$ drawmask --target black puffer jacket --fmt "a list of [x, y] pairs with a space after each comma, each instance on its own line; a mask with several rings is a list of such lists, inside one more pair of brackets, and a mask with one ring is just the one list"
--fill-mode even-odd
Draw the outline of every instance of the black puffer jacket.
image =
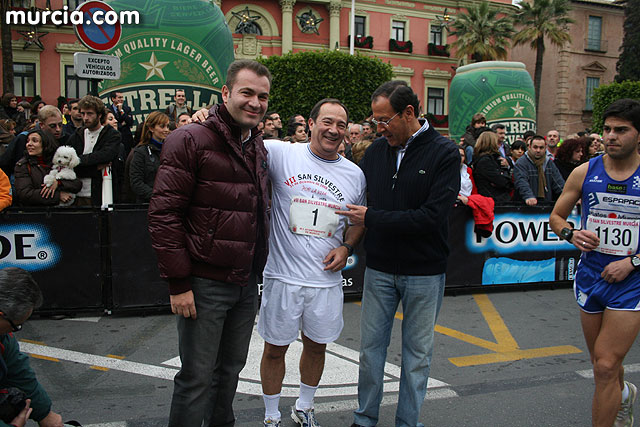
[[148, 220], [152, 243], [157, 255], [161, 276], [168, 280], [171, 294], [179, 294], [191, 290], [190, 276], [202, 277], [244, 286], [248, 283], [251, 272], [261, 273], [266, 261], [268, 229], [267, 153], [257, 128], [252, 130], [250, 139], [242, 144], [241, 132], [224, 105], [215, 105], [209, 112], [209, 116], [203, 124], [195, 123], [184, 126], [172, 132], [163, 144], [161, 162], [150, 203]]
[[136, 203], [147, 203], [150, 201], [157, 172], [160, 165], [160, 156], [161, 150], [153, 144], [149, 143], [150, 144], [140, 145], [134, 149], [129, 171], [129, 180], [130, 188], [136, 199]]

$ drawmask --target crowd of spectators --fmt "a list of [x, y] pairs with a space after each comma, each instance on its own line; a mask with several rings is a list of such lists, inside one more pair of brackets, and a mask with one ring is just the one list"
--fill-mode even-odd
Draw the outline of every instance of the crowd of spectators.
[[[509, 145], [505, 125], [498, 123], [487, 128], [485, 117], [481, 114], [475, 114], [459, 143], [461, 153], [465, 153], [464, 165], [460, 168], [462, 181], [473, 182], [478, 194], [491, 198], [498, 204], [524, 203], [530, 206], [553, 203], [559, 196], [570, 173], [579, 165], [594, 157], [604, 153], [604, 147], [600, 135], [583, 132], [569, 135], [563, 140], [557, 130], [549, 130], [545, 136], [539, 135], [532, 131], [528, 131], [521, 135], [510, 136], [515, 140]], [[463, 203], [467, 196], [461, 189], [460, 199]]]
[[[57, 108], [40, 101], [18, 103], [16, 95], [9, 93], [2, 95], [0, 107], [0, 210], [10, 205], [63, 205], [71, 199], [75, 206], [86, 205], [101, 206], [101, 178], [108, 167], [113, 173], [113, 203], [148, 203], [152, 192], [164, 140], [172, 130], [190, 123], [193, 112], [183, 89], [176, 89], [174, 101], [164, 112], [151, 112], [133, 133], [133, 115], [121, 92], [110, 93], [110, 104], [97, 104], [98, 98], [69, 99], [63, 107], [64, 114]], [[494, 122], [490, 128], [483, 114], [475, 114], [460, 141], [462, 187], [460, 193], [462, 200], [474, 190], [477, 194], [492, 198], [496, 204], [523, 203], [530, 205], [553, 202], [559, 195], [571, 171], [588, 159], [603, 153], [602, 137], [584, 132], [567, 136], [563, 142], [557, 130], [549, 130], [545, 137], [529, 131], [520, 136], [507, 135], [507, 128], [502, 124]], [[293, 114], [284, 125], [279, 113], [269, 110], [259, 125], [266, 139], [278, 139], [288, 143], [308, 143], [310, 134], [303, 114]], [[51, 168], [53, 152], [61, 145], [73, 145], [82, 162], [76, 169], [78, 179], [67, 182], [59, 181], [50, 188], [43, 187], [42, 179]], [[376, 130], [367, 120], [359, 123], [350, 122], [339, 153], [357, 164], [377, 136]]]

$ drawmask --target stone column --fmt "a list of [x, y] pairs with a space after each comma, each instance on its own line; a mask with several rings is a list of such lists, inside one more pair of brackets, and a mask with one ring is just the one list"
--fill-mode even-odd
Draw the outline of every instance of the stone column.
[[297, 0], [279, 0], [282, 11], [282, 54], [284, 54], [292, 51], [292, 47], [293, 43], [292, 38], [293, 12], [293, 7], [296, 1]]
[[340, 15], [342, 7], [341, 1], [332, 1], [327, 6], [329, 10], [330, 14], [330, 32], [329, 49], [331, 50], [336, 49], [336, 43], [339, 47], [340, 35]]

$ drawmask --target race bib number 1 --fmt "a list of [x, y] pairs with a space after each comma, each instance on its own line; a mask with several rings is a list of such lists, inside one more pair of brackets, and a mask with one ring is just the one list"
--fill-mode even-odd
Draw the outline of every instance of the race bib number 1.
[[632, 219], [604, 218], [589, 216], [587, 219], [587, 230], [594, 232], [600, 240], [600, 245], [594, 250], [604, 254], [620, 256], [628, 256], [636, 253], [638, 246], [638, 239], [640, 231], [640, 220]]
[[339, 225], [340, 218], [335, 212], [342, 209], [341, 205], [321, 200], [301, 197], [294, 197], [291, 202], [290, 209], [289, 228], [293, 233], [323, 238], [329, 238], [334, 236]]

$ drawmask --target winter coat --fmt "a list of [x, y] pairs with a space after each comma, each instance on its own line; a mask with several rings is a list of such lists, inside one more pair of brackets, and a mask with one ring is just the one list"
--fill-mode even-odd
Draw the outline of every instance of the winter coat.
[[[14, 387], [23, 391], [32, 402], [30, 406], [33, 410], [30, 418], [39, 422], [48, 415], [51, 410], [51, 400], [44, 389], [39, 383], [34, 372], [29, 363], [29, 356], [21, 352], [17, 341], [12, 333], [0, 335], [0, 388], [5, 389], [10, 387]], [[0, 426], [5, 426], [9, 425], [0, 421]]]
[[133, 150], [133, 154], [129, 170], [129, 177], [130, 189], [135, 195], [136, 199], [136, 203], [147, 203], [150, 201], [157, 172], [160, 165], [160, 156], [161, 150], [153, 144], [149, 143], [150, 144], [140, 145]]
[[[529, 156], [528, 151], [516, 162], [514, 170], [514, 181], [516, 192], [514, 199], [520, 200], [526, 200], [532, 198], [537, 198], [538, 190], [538, 169]], [[547, 188], [545, 190], [545, 196], [543, 202], [551, 202], [559, 197], [562, 192], [565, 182], [556, 166], [549, 158], [545, 156], [544, 169]]]
[[78, 193], [82, 187], [82, 183], [80, 179], [70, 180], [60, 180], [52, 198], [43, 198], [40, 193], [42, 187], [44, 176], [48, 174], [51, 169], [51, 159], [47, 160], [48, 167], [44, 167], [38, 163], [37, 158], [33, 156], [25, 156], [17, 162], [14, 172], [15, 176], [15, 181], [14, 183], [16, 204], [23, 206], [56, 205], [60, 204], [60, 192]]
[[484, 196], [493, 198], [496, 203], [505, 203], [511, 201], [511, 192], [513, 188], [513, 183], [507, 168], [503, 168], [500, 161], [501, 157], [499, 153], [490, 154], [486, 153], [475, 157], [472, 164], [474, 180], [479, 194]]
[[[92, 152], [88, 154], [83, 154], [84, 150], [84, 137], [85, 127], [79, 128], [73, 135], [69, 137], [67, 144], [73, 147], [80, 159], [80, 165], [75, 168], [76, 173], [79, 178], [91, 178], [91, 193], [92, 205], [97, 206], [102, 205], [102, 170], [98, 169], [98, 165], [104, 165], [109, 164], [117, 160], [121, 141], [121, 136], [119, 132], [107, 125], [101, 131]], [[118, 194], [118, 189], [114, 188], [113, 194]]]
[[255, 127], [251, 132], [250, 139], [242, 143], [240, 130], [224, 105], [218, 104], [211, 108], [206, 122], [187, 125], [174, 130], [164, 142], [160, 164], [149, 208], [148, 222], [153, 246], [156, 252], [161, 276], [169, 281], [170, 294], [179, 294], [191, 290], [190, 276], [196, 276], [243, 286], [247, 285], [251, 273], [261, 273], [266, 262], [268, 227], [267, 153], [262, 141], [261, 133]]

